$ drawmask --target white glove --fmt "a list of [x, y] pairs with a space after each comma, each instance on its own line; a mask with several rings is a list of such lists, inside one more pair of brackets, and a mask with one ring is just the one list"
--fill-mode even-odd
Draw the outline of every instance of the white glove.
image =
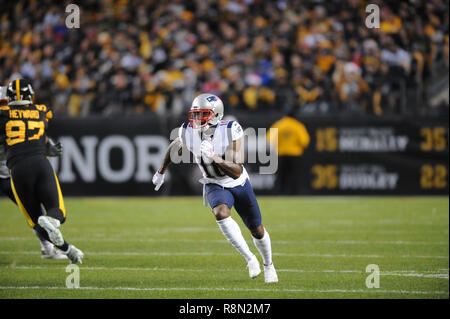
[[203, 156], [204, 156], [209, 159], [210, 159], [215, 155], [213, 151], [213, 147], [211, 141], [209, 140], [206, 140], [202, 141], [200, 149]]
[[155, 190], [158, 191], [161, 186], [164, 182], [165, 174], [161, 174], [157, 171], [154, 175], [152, 179], [153, 184], [156, 185]]

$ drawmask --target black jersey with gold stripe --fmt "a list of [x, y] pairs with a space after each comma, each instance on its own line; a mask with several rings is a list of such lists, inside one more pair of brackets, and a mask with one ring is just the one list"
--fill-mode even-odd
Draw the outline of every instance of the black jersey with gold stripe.
[[14, 164], [23, 159], [33, 155], [41, 155], [45, 156], [46, 152], [46, 133], [48, 125], [48, 121], [53, 117], [52, 112], [46, 105], [28, 104], [26, 105], [16, 105], [0, 106], [0, 140], [2, 140], [6, 148], [7, 165], [10, 169]]

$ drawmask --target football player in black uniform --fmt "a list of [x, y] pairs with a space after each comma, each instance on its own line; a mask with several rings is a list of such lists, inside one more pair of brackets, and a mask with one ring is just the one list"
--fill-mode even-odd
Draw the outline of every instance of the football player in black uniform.
[[[6, 164], [6, 153], [4, 145], [0, 142], [0, 193], [2, 193], [9, 197], [13, 203], [17, 205], [11, 186], [11, 181], [10, 177], [9, 170]], [[32, 229], [34, 234], [36, 235], [40, 243], [41, 249], [41, 257], [44, 259], [67, 259], [67, 256], [60, 251], [61, 250], [55, 248], [53, 244], [47, 240], [38, 232], [34, 229]], [[51, 157], [54, 156], [60, 156], [62, 152], [62, 147], [61, 143], [54, 143], [49, 137], [49, 143], [47, 143], [47, 155]], [[0, 107], [8, 106], [8, 101], [6, 97], [6, 86], [0, 86]]]
[[[59, 228], [66, 219], [66, 212], [62, 194], [56, 174], [46, 156], [48, 138], [46, 134], [48, 122], [53, 116], [51, 111], [44, 105], [33, 104], [34, 91], [30, 83], [23, 79], [17, 79], [8, 84], [7, 91], [8, 106], [0, 107], [0, 137], [4, 142], [6, 150], [7, 166], [10, 170], [11, 182], [11, 187], [16, 201], [29, 226], [46, 239], [50, 241], [68, 257], [72, 263], [82, 263], [83, 253], [74, 246], [69, 244], [65, 241]], [[41, 204], [45, 207], [46, 215], [42, 215]]]

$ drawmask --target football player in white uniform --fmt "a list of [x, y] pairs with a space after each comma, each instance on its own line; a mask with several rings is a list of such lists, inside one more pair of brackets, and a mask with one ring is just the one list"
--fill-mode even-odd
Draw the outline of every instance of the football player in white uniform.
[[277, 274], [272, 261], [271, 242], [269, 234], [261, 222], [261, 214], [243, 162], [244, 158], [243, 133], [242, 127], [235, 121], [223, 121], [224, 107], [219, 97], [206, 93], [196, 97], [192, 103], [188, 123], [183, 123], [179, 130], [178, 137], [169, 145], [160, 168], [154, 175], [152, 180], [157, 191], [164, 182], [165, 173], [171, 161], [171, 154], [182, 154], [183, 145], [191, 152], [203, 175], [200, 181], [204, 186], [204, 203], [208, 202], [215, 216], [218, 226], [226, 238], [246, 260], [251, 279], [257, 276], [261, 273], [259, 261], [249, 248], [238, 225], [231, 216], [231, 208], [234, 207], [251, 233], [253, 241], [263, 260], [265, 282], [269, 283], [278, 282]]

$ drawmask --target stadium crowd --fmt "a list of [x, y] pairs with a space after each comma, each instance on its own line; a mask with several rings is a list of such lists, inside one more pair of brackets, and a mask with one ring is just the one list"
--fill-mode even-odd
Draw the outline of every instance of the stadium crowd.
[[30, 78], [41, 102], [51, 105], [55, 112], [72, 116], [86, 116], [90, 114], [117, 115], [148, 112], [179, 114], [186, 110], [197, 92], [206, 91], [221, 96], [227, 106], [233, 109], [288, 111], [297, 108], [304, 113], [324, 113], [353, 112], [379, 115], [417, 112], [416, 107], [426, 106], [426, 90], [435, 68], [448, 71], [449, 40], [448, 33], [448, 0], [369, 1], [380, 6], [380, 28], [365, 27], [367, 1], [354, 0], [306, 1], [284, 0], [273, 1], [257, 0], [163, 0], [130, 0], [74, 1], [81, 9], [81, 28], [67, 29], [65, 6], [71, 2], [20, 0], [3, 5], [0, 14], [0, 83], [6, 85], [8, 81], [19, 76]]

